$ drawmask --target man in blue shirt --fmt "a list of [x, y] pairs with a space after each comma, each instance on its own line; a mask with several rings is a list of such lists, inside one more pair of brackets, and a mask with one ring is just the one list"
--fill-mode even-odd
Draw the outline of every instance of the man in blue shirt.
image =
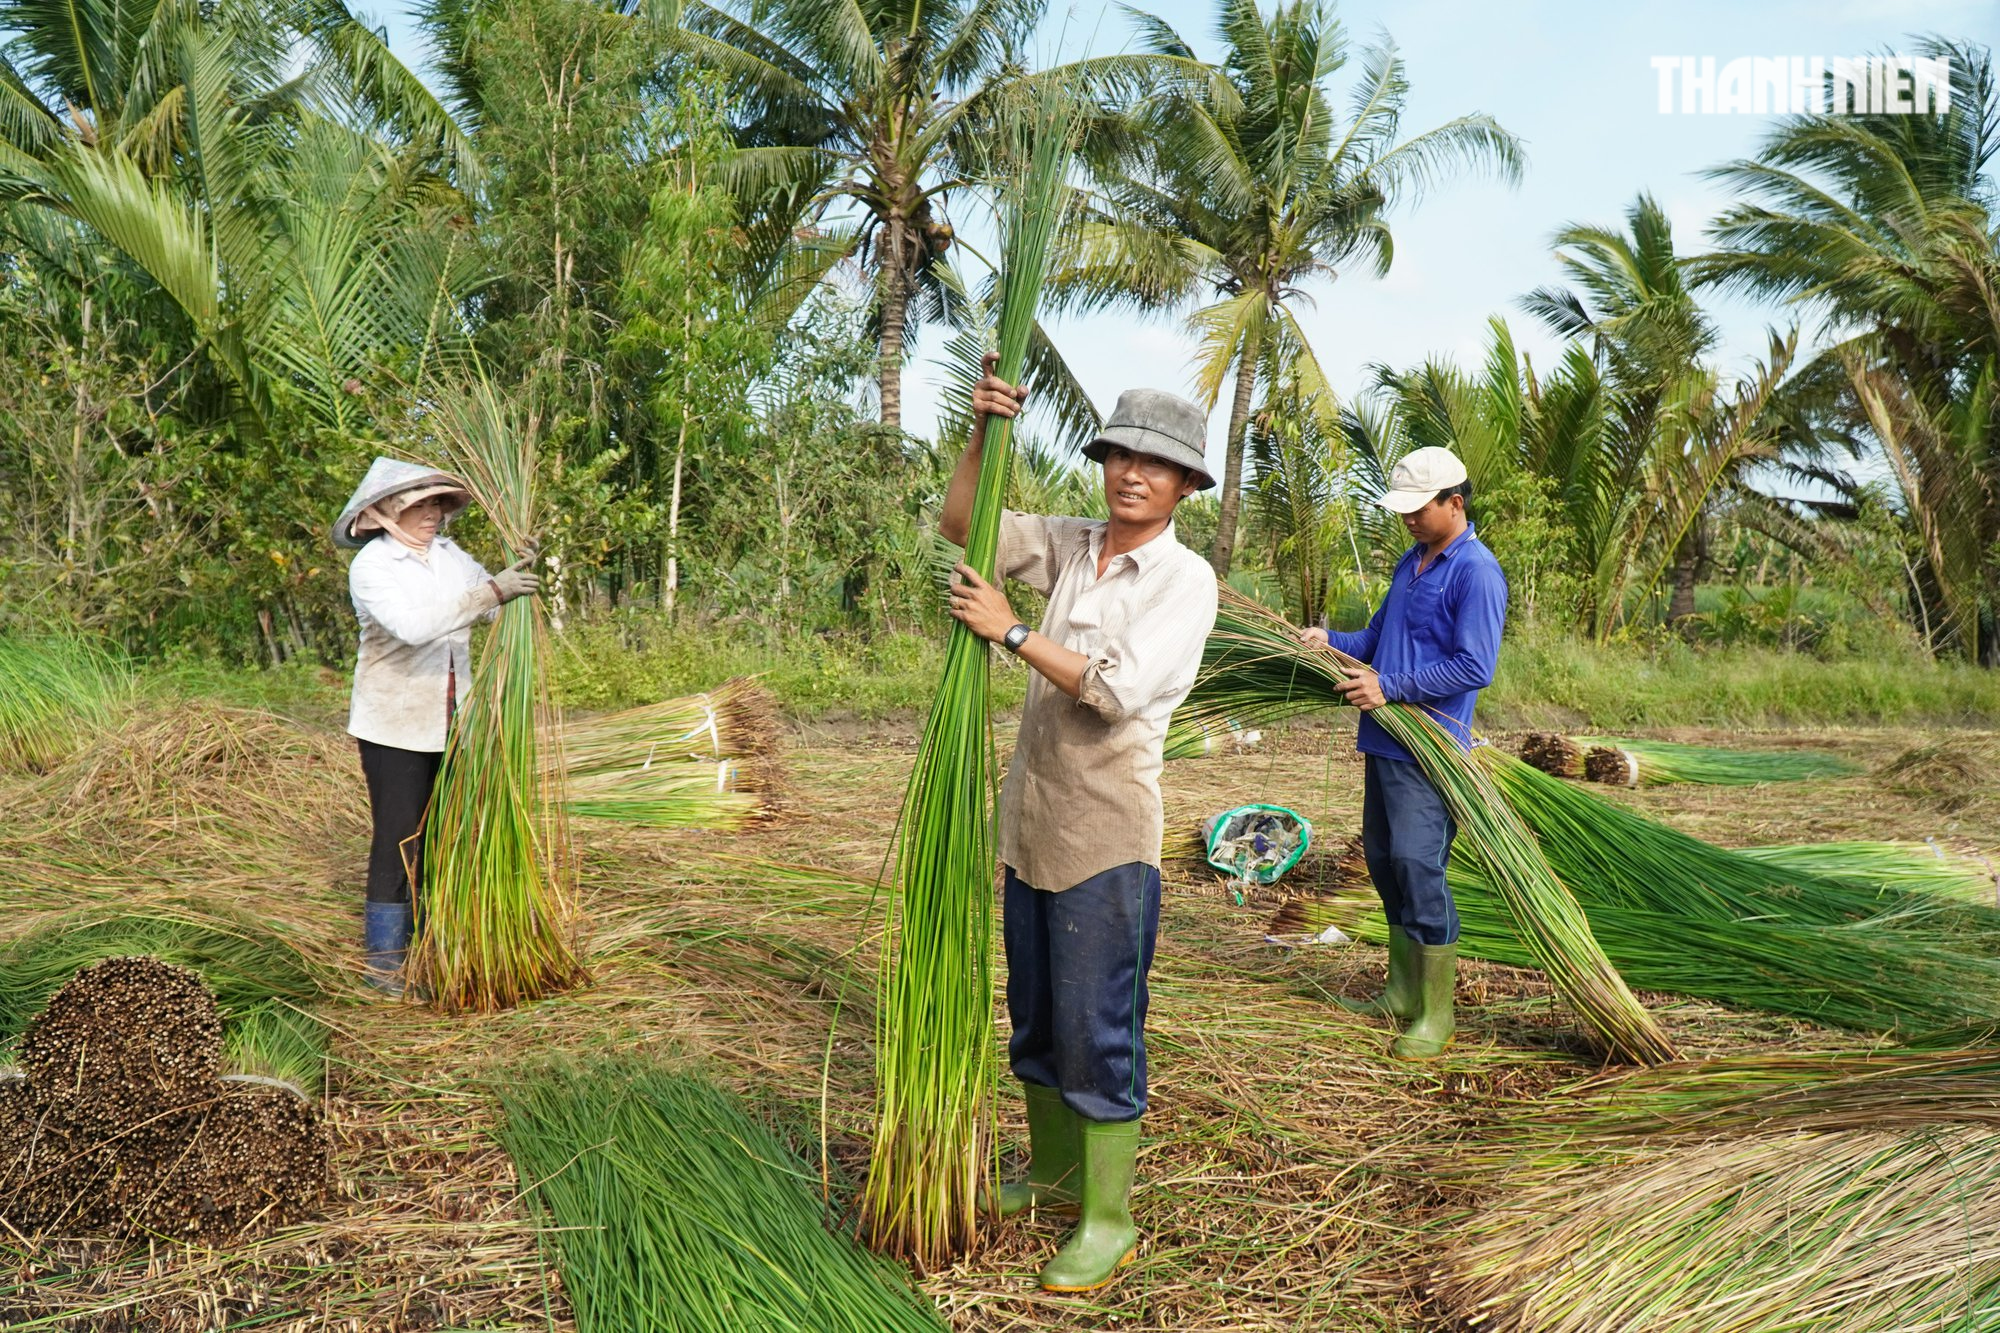
[[1308, 629], [1302, 639], [1329, 644], [1372, 666], [1341, 689], [1361, 711], [1357, 747], [1365, 757], [1363, 844], [1370, 876], [1383, 902], [1389, 931], [1389, 978], [1384, 993], [1372, 1001], [1346, 1003], [1359, 1012], [1402, 1019], [1407, 1025], [1390, 1050], [1400, 1059], [1429, 1059], [1441, 1054], [1455, 1029], [1453, 1002], [1459, 921], [1445, 878], [1455, 825], [1445, 802], [1407, 750], [1392, 739], [1371, 712], [1389, 701], [1419, 706], [1463, 746], [1470, 745], [1470, 726], [1478, 691], [1493, 681], [1509, 593], [1495, 556], [1478, 538], [1465, 512], [1472, 490], [1462, 461], [1443, 447], [1415, 449], [1395, 464], [1382, 505], [1400, 515], [1415, 543], [1398, 562], [1387, 596], [1365, 629], [1349, 632]]

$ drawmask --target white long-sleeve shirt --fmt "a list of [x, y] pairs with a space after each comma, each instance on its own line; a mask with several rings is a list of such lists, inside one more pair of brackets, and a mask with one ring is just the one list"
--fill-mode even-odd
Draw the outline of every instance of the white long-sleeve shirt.
[[361, 628], [348, 725], [348, 734], [374, 743], [413, 751], [442, 752], [446, 743], [448, 680], [455, 676], [459, 692], [469, 688], [471, 670], [469, 645], [472, 623], [491, 618], [500, 605], [489, 575], [479, 562], [443, 535], [432, 539], [427, 560], [391, 536], [381, 536], [364, 545], [349, 567], [350, 594]]

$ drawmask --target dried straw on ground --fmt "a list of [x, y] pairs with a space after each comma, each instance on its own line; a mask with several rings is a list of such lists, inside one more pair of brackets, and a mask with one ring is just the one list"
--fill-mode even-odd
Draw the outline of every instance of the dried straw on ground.
[[1444, 1305], [1470, 1326], [1510, 1333], [1598, 1333], [1610, 1329], [1644, 1329], [1651, 1333], [1879, 1333], [1883, 1330], [1990, 1328], [2000, 1315], [1992, 1290], [2000, 1278], [2000, 1133], [1965, 1131], [1948, 1134], [1801, 1133], [1674, 1148], [1612, 1169], [1594, 1164], [1510, 1182], [1492, 1206], [1468, 1219], [1444, 1252], [1435, 1292]]

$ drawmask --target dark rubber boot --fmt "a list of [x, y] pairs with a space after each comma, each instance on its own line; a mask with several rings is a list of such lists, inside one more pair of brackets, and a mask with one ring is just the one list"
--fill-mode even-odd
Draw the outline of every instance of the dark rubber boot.
[[399, 997], [405, 992], [402, 971], [412, 933], [412, 912], [409, 903], [384, 903], [366, 902], [364, 915], [365, 979], [369, 985], [388, 995]]
[[1400, 926], [1388, 926], [1388, 972], [1385, 990], [1370, 1000], [1337, 999], [1338, 1003], [1347, 1010], [1370, 1017], [1412, 1019], [1418, 1012], [1419, 998], [1413, 950], [1417, 946]]
[[1079, 1202], [1080, 1118], [1066, 1104], [1059, 1089], [1024, 1082], [1030, 1143], [1030, 1161], [1026, 1179], [1001, 1185], [998, 1210], [1003, 1217], [1012, 1216], [1032, 1208], [1074, 1208]]
[[1082, 1149], [1081, 1219], [1076, 1231], [1040, 1274], [1040, 1286], [1050, 1291], [1075, 1292], [1095, 1290], [1112, 1282], [1120, 1269], [1135, 1258], [1138, 1235], [1128, 1206], [1140, 1140], [1139, 1121], [1112, 1123], [1079, 1120]]
[[1391, 1047], [1391, 1054], [1400, 1060], [1425, 1060], [1440, 1057], [1455, 1032], [1454, 999], [1458, 945], [1428, 946], [1412, 942], [1419, 987], [1420, 1007], [1417, 1015]]

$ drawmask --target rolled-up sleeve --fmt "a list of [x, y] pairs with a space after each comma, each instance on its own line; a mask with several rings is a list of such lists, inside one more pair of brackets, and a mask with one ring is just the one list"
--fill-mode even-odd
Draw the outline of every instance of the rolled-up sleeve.
[[1106, 643], [1084, 668], [1077, 704], [1091, 709], [1106, 721], [1120, 721], [1164, 700], [1176, 705], [1190, 690], [1199, 671], [1204, 643], [1214, 626], [1218, 602], [1216, 582], [1206, 563], [1197, 558], [1177, 564], [1117, 642]]
[[357, 560], [350, 570], [350, 591], [356, 610], [402, 643], [414, 645], [429, 643], [468, 626], [497, 609], [498, 599], [491, 583], [482, 575], [475, 581], [468, 578], [466, 587], [455, 596], [423, 595], [431, 591], [398, 579], [395, 570], [387, 565]]

